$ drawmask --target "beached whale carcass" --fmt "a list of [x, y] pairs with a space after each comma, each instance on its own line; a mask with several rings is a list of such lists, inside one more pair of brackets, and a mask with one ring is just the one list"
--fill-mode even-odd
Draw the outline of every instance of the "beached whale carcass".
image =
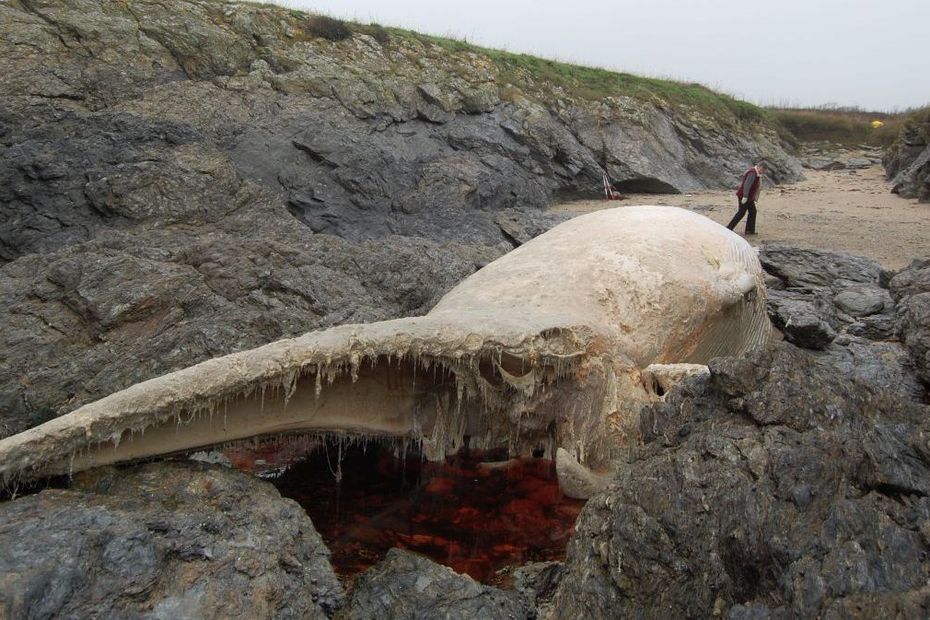
[[5, 479], [37, 477], [228, 443], [252, 437], [288, 437], [330, 433], [368, 437], [405, 437], [420, 443], [427, 458], [438, 459], [462, 448], [507, 448], [511, 455], [552, 454], [563, 446], [583, 462], [603, 463], [615, 448], [636, 440], [639, 407], [656, 396], [643, 381], [644, 370], [654, 364], [705, 363], [714, 356], [740, 353], [763, 342], [769, 335], [762, 271], [753, 249], [742, 238], [703, 216], [672, 207], [638, 206], [598, 211], [569, 220], [479, 270], [447, 294], [427, 316], [327, 329], [211, 360], [130, 387], [32, 429], [0, 441], [0, 473]]

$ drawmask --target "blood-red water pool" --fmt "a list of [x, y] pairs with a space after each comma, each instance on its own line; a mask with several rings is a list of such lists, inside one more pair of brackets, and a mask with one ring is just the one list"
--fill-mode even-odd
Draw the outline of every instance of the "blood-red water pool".
[[583, 502], [561, 496], [552, 461], [540, 459], [515, 460], [503, 464], [486, 462], [490, 455], [461, 455], [440, 463], [425, 462], [415, 456], [396, 458], [391, 450], [374, 446], [342, 448], [340, 466], [336, 448], [331, 446], [294, 465], [273, 482], [284, 496], [294, 499], [304, 507], [332, 552], [332, 564], [339, 575], [352, 576], [382, 559], [390, 548], [399, 547], [415, 551], [479, 580], [489, 583], [501, 568], [536, 561], [563, 559], [569, 537]]

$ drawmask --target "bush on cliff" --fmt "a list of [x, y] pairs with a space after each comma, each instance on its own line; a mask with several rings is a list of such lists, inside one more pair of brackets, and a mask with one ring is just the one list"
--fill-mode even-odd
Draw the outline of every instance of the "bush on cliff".
[[316, 15], [311, 17], [307, 25], [306, 29], [309, 35], [333, 41], [341, 41], [352, 37], [352, 31], [344, 21], [326, 16], [320, 15]]

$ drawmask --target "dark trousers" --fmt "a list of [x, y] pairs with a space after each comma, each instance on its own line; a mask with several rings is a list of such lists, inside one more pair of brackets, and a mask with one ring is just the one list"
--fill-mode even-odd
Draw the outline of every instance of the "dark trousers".
[[745, 227], [745, 232], [748, 234], [755, 234], [756, 206], [754, 201], [748, 200], [744, 202], [740, 201], [739, 207], [737, 212], [727, 226], [728, 229], [733, 230], [746, 213], [748, 212], [748, 215]]

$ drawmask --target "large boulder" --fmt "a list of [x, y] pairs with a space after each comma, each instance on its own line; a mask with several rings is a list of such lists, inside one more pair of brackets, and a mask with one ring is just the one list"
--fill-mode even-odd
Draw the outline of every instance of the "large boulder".
[[787, 340], [800, 347], [812, 349], [822, 349], [831, 343], [837, 335], [831, 323], [835, 321], [835, 314], [831, 305], [811, 296], [785, 291], [774, 290], [769, 293], [768, 308], [769, 317], [774, 325], [781, 330]]
[[304, 511], [296, 502], [282, 498], [272, 486], [249, 475], [220, 467], [163, 463], [122, 471], [105, 471], [78, 478], [69, 490], [51, 489], [0, 504], [0, 616], [11, 618], [93, 617], [202, 618], [327, 618], [344, 603], [344, 593], [329, 563], [329, 552]]
[[760, 259], [769, 279], [768, 313], [773, 323], [783, 333], [786, 340], [800, 347], [822, 351], [820, 358], [846, 377], [873, 380], [907, 398], [920, 400], [925, 397], [925, 384], [930, 382], [930, 310], [927, 305], [930, 294], [930, 259], [917, 260], [896, 274], [884, 269], [875, 261], [859, 256], [776, 243], [762, 246]]

